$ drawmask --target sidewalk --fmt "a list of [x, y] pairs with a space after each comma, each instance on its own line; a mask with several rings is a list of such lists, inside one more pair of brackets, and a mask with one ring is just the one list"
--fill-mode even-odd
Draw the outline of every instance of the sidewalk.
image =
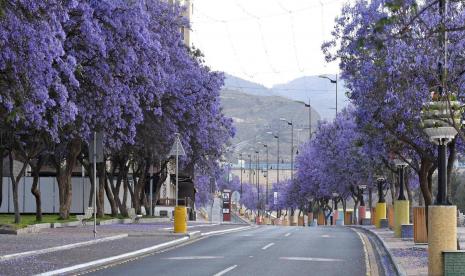
[[[10, 258], [6, 260], [0, 260], [0, 275], [33, 275], [103, 259], [128, 253], [175, 241], [183, 243], [195, 238], [182, 234], [173, 234], [171, 228], [171, 223], [158, 223], [156, 224], [106, 225], [97, 228], [99, 238], [116, 236], [116, 239], [103, 241], [91, 244], [87, 244], [69, 249], [65, 249], [31, 256]], [[46, 249], [52, 247], [93, 241], [92, 225], [83, 227], [72, 227], [52, 229], [44, 229], [36, 234], [18, 236], [10, 235], [0, 235], [0, 259], [6, 255], [28, 251]], [[196, 234], [195, 239], [204, 234], [208, 235], [225, 232], [244, 227], [244, 225], [202, 224], [194, 223], [189, 225], [188, 231]]]
[[[408, 275], [428, 275], [428, 246], [423, 244], [416, 244], [411, 240], [404, 240], [394, 237], [394, 232], [389, 229], [379, 229], [372, 226], [360, 226], [370, 231], [378, 236], [384, 243], [391, 255], [395, 263]], [[465, 248], [465, 227], [459, 227], [457, 230], [460, 243], [462, 249]]]

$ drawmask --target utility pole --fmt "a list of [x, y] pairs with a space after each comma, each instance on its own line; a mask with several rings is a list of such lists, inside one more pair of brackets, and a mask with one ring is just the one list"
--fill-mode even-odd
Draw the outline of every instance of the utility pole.
[[309, 128], [309, 140], [311, 140], [312, 134], [311, 118], [311, 101], [309, 97], [309, 103], [304, 105], [309, 108], [309, 126], [308, 124]]
[[280, 153], [279, 147], [280, 149], [279, 144], [280, 146], [279, 141], [279, 135], [276, 135], [275, 137], [277, 140], [277, 183], [279, 186], [279, 151]]
[[268, 195], [269, 187], [269, 175], [268, 171], [269, 167], [269, 153], [268, 146], [266, 143], [264, 146], [266, 149], [266, 204], [267, 206], [269, 202], [268, 201], [269, 193]]
[[291, 126], [291, 180], [294, 180], [294, 126], [292, 120], [290, 124]]
[[242, 185], [243, 182], [242, 180], [243, 172], [243, 166], [242, 157], [242, 153], [239, 154], [240, 158], [240, 161], [239, 159], [240, 165], [240, 171], [241, 169], [240, 176], [240, 192], [242, 198], [243, 187], [243, 183]]
[[294, 126], [292, 121], [289, 121], [285, 118], [280, 118], [280, 120], [286, 122], [290, 127], [291, 125], [291, 180], [295, 179], [293, 177], [294, 167], [293, 169], [294, 153]]
[[255, 153], [257, 154], [256, 172], [257, 178], [256, 182], [257, 190], [257, 206], [259, 212], [260, 210], [260, 186], [259, 182], [260, 174], [260, 155], [258, 149]]
[[251, 175], [252, 169], [252, 155], [250, 154], [248, 154], [249, 160], [249, 184], [252, 184], [252, 173]]

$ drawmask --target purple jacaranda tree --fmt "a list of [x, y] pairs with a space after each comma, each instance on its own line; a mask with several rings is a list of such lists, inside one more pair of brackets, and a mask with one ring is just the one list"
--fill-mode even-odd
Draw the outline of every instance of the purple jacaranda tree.
[[[3, 1], [0, 5], [0, 43], [2, 50], [0, 57], [0, 105], [2, 137], [2, 151], [0, 157], [3, 161], [4, 154], [3, 150], [8, 149], [10, 165], [10, 173], [13, 189], [13, 201], [15, 212], [15, 222], [19, 224], [20, 220], [18, 201], [18, 191], [19, 181], [31, 161], [39, 156], [50, 142], [60, 142], [59, 135], [59, 130], [74, 120], [77, 113], [76, 106], [69, 97], [69, 90], [79, 86], [74, 75], [76, 63], [75, 59], [66, 53], [63, 45], [66, 35], [61, 25], [68, 19], [67, 11], [69, 7], [67, 3], [60, 1], [51, 1], [43, 2], [27, 1]], [[22, 164], [18, 174], [13, 171], [13, 160], [19, 160]], [[35, 193], [38, 209], [37, 218], [41, 220], [40, 203], [40, 193]]]
[[301, 201], [305, 203], [305, 199], [316, 201], [321, 208], [327, 208], [330, 199], [333, 198], [333, 193], [338, 193], [338, 198], [343, 199], [343, 206], [345, 210], [345, 200], [351, 195], [356, 205], [361, 202], [363, 194], [358, 186], [365, 185], [371, 189], [375, 183], [373, 176], [376, 170], [371, 158], [363, 149], [363, 133], [360, 132], [354, 118], [354, 109], [350, 107], [340, 112], [332, 123], [324, 122], [320, 123], [313, 139], [302, 147], [296, 161], [297, 167], [297, 181], [300, 187]]
[[244, 184], [243, 182], [243, 192], [241, 198], [241, 203], [244, 207], [245, 205], [246, 210], [255, 211], [256, 211], [258, 207], [258, 203], [257, 190], [256, 185], [249, 183], [245, 182]]
[[[359, 1], [346, 5], [336, 23], [333, 40], [322, 46], [329, 60], [336, 58], [341, 60], [342, 77], [349, 88], [351, 101], [356, 107], [357, 124], [372, 135], [383, 136], [389, 143], [388, 149], [402, 159], [412, 159], [411, 165], [417, 172], [421, 189], [426, 205], [432, 203], [431, 186], [431, 176], [436, 168], [435, 148], [423, 132], [420, 120], [420, 115], [423, 104], [430, 100], [431, 91], [438, 91], [440, 81], [437, 72], [438, 59], [442, 54], [439, 39], [432, 39], [437, 32], [440, 18], [433, 0], [420, 4], [415, 1], [390, 2], [380, 0], [371, 2]], [[463, 86], [463, 59], [454, 58], [449, 60], [446, 93], [460, 94]], [[455, 26], [463, 26], [463, 5], [452, 2], [446, 25], [451, 29]], [[448, 55], [456, 57], [463, 49], [463, 35], [456, 27], [448, 49]], [[455, 141], [449, 145], [449, 163], [453, 163], [455, 156]], [[335, 53], [329, 52], [338, 45]]]

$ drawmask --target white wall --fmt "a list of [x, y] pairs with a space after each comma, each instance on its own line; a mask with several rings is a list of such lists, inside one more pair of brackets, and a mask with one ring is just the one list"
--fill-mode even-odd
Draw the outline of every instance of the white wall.
[[[39, 189], [41, 193], [42, 205], [42, 213], [59, 213], [59, 195], [58, 188], [55, 177], [41, 177], [39, 181]], [[83, 213], [87, 205], [90, 192], [90, 182], [88, 178], [74, 177], [72, 179], [72, 200], [71, 213]], [[35, 199], [30, 191], [32, 184], [32, 177], [23, 177], [20, 182], [18, 192], [20, 212], [25, 213], [35, 213]], [[3, 200], [0, 209], [0, 213], [14, 213], [12, 190], [11, 182], [9, 177], [3, 177]], [[105, 213], [109, 214], [111, 211], [110, 205], [106, 196], [105, 197]], [[131, 203], [129, 194], [128, 199], [129, 208]], [[121, 188], [120, 194], [120, 198], [122, 198], [123, 193]]]

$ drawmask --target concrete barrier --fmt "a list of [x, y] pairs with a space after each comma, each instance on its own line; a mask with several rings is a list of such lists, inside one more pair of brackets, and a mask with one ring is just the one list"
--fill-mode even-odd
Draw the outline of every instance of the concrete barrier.
[[414, 242], [417, 243], [423, 243], [423, 244], [428, 242], [426, 223], [426, 211], [425, 207], [414, 207], [413, 210], [414, 219], [413, 217], [414, 233]]
[[401, 238], [401, 225], [404, 224], [410, 224], [409, 211], [409, 201], [407, 200], [396, 200], [394, 206], [394, 231], [395, 237], [400, 238]]
[[428, 271], [429, 275], [442, 276], [444, 272], [443, 259], [442, 252], [447, 251], [457, 251], [457, 224], [456, 222], [457, 210], [456, 206], [441, 206], [435, 205], [433, 206], [429, 206], [428, 213]]
[[394, 206], [392, 205], [388, 205], [387, 208], [387, 212], [388, 226], [390, 229], [394, 229]]
[[347, 225], [352, 225], [352, 221], [353, 211], [346, 211], [345, 215], [344, 216], [344, 224]]
[[318, 215], [318, 220], [317, 218], [318, 224], [319, 225], [325, 225], [325, 219], [324, 214], [323, 212], [319, 212]]
[[378, 228], [381, 228], [381, 219], [387, 219], [387, 208], [386, 203], [378, 202], [376, 205], [374, 217], [375, 217], [375, 221], [374, 225]]
[[401, 227], [401, 238], [404, 240], [409, 240], [413, 239], [414, 233], [413, 235], [414, 229], [413, 224], [402, 224]]

